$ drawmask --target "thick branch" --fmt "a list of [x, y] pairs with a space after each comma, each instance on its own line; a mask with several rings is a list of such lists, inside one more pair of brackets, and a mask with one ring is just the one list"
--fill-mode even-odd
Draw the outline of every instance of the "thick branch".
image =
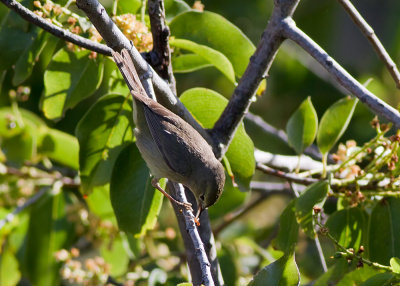
[[176, 96], [176, 90], [175, 79], [172, 70], [172, 66], [170, 61], [171, 57], [171, 53], [169, 44], [168, 39], [169, 41], [170, 32], [169, 28], [165, 22], [165, 13], [164, 4], [162, 0], [148, 0], [148, 9], [151, 26], [151, 30], [153, 39], [153, 57], [151, 57], [152, 62], [151, 63], [152, 66], [162, 78], [168, 82], [171, 89]]
[[211, 133], [215, 141], [219, 143], [217, 156], [222, 157], [226, 151], [229, 144], [238, 126], [247, 112], [253, 97], [262, 79], [266, 77], [278, 50], [284, 39], [281, 34], [281, 26], [280, 22], [285, 18], [291, 16], [299, 1], [285, 0], [275, 0], [275, 6], [269, 22], [263, 34], [260, 42], [253, 56], [250, 58], [250, 62], [238, 84], [227, 106], [216, 123]]
[[376, 35], [372, 28], [365, 20], [349, 0], [338, 0], [339, 2], [350, 16], [355, 24], [359, 27], [361, 31], [366, 37], [369, 41], [375, 50], [381, 60], [383, 61], [395, 82], [397, 88], [400, 89], [400, 73], [396, 65]]
[[297, 27], [292, 19], [287, 18], [283, 23], [283, 31], [285, 36], [295, 42], [305, 50], [312, 56], [343, 86], [351, 93], [358, 98], [372, 110], [376, 114], [383, 117], [394, 124], [396, 128], [400, 128], [400, 113], [395, 109], [377, 97], [358, 82], [342, 67], [332, 58], [315, 42], [301, 30]]
[[[177, 217], [185, 247], [188, 263], [192, 277], [192, 283], [195, 285], [214, 285], [209, 262], [204, 245], [194, 222], [194, 217], [192, 212], [173, 203], [174, 210]], [[181, 184], [177, 184], [169, 181], [167, 185], [168, 191], [175, 196], [175, 198], [182, 202], [187, 202], [184, 188]]]
[[153, 86], [158, 100], [160, 103], [181, 117], [191, 125], [206, 139], [210, 141], [209, 135], [205, 131], [193, 117], [190, 113], [173, 93], [166, 82], [162, 79], [160, 77], [142, 57], [135, 47], [131, 43], [123, 34], [111, 19], [102, 5], [96, 0], [77, 0], [77, 6], [84, 11], [105, 41], [109, 47], [116, 51], [120, 52], [124, 48], [129, 51], [138, 73], [145, 88]]
[[67, 30], [61, 28], [49, 22], [45, 19], [37, 15], [16, 1], [14, 0], [0, 0], [4, 4], [8, 7], [13, 10], [23, 18], [29, 22], [41, 28], [55, 36], [64, 40], [75, 44], [79, 46], [95, 52], [109, 56], [111, 56], [111, 49], [105, 45], [101, 44], [95, 42], [75, 34], [74, 34]]

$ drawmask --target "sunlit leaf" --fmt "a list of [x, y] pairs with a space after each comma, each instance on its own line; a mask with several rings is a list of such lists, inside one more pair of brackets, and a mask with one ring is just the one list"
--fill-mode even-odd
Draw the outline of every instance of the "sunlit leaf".
[[366, 280], [366, 281], [358, 285], [361, 286], [373, 286], [392, 285], [385, 282], [393, 281], [394, 275], [390, 273], [379, 273]]
[[171, 35], [177, 38], [189, 40], [201, 45], [207, 46], [224, 54], [232, 64], [237, 76], [241, 76], [244, 72], [249, 62], [250, 58], [254, 52], [255, 48], [251, 41], [234, 25], [226, 19], [216, 13], [208, 12], [188, 11], [177, 16], [170, 22]]
[[390, 265], [395, 273], [400, 274], [400, 259], [396, 257], [392, 257], [390, 260]]
[[209, 63], [215, 66], [219, 70], [233, 83], [235, 83], [235, 74], [231, 63], [225, 55], [218, 51], [204, 45], [197, 44], [191, 41], [182, 39], [170, 39], [170, 45], [174, 47], [180, 48], [194, 53], [202, 57]]
[[335, 103], [326, 111], [322, 117], [318, 130], [317, 139], [317, 143], [320, 150], [322, 154], [325, 154], [331, 150], [334, 145], [339, 139], [343, 134], [347, 128], [351, 119], [355, 108], [358, 101], [358, 99], [354, 98], [343, 98]]
[[212, 64], [202, 57], [196, 54], [181, 54], [183, 55], [176, 56], [172, 58], [172, 62], [173, 68], [174, 73], [186, 73], [198, 70], [204, 68], [212, 66]]
[[300, 106], [290, 118], [286, 126], [286, 130], [288, 137], [289, 144], [294, 148], [297, 154], [302, 154], [306, 148], [312, 144], [315, 138], [317, 132], [318, 124], [318, 118], [310, 97], [308, 97]]
[[191, 10], [190, 6], [184, 1], [182, 0], [165, 0], [164, 3], [166, 17], [167, 21], [171, 21], [174, 17], [184, 12]]
[[62, 117], [66, 110], [73, 107], [84, 99], [92, 95], [101, 82], [103, 73], [103, 61], [101, 56], [94, 60], [89, 58], [90, 51], [84, 50], [77, 52], [70, 52], [65, 48], [60, 50], [55, 54], [46, 70], [44, 77], [45, 91], [42, 100], [42, 109], [46, 117], [50, 119], [58, 119]]
[[262, 286], [266, 285], [275, 286], [296, 286], [300, 284], [300, 275], [295, 261], [294, 254], [281, 256], [281, 258], [270, 264], [264, 268], [255, 275], [253, 279], [248, 285], [251, 286]]
[[19, 268], [18, 262], [16, 258], [14, 253], [12, 251], [6, 244], [2, 246], [2, 252], [0, 256], [0, 285], [5, 286], [12, 286], [17, 285], [21, 277], [21, 274]]
[[352, 248], [358, 250], [363, 242], [363, 237], [365, 233], [367, 225], [367, 217], [366, 213], [359, 208], [348, 208], [333, 213], [328, 219], [326, 225], [329, 229], [329, 233], [339, 242], [339, 244], [346, 248]]
[[94, 186], [103, 185], [109, 182], [115, 161], [121, 151], [126, 144], [133, 141], [133, 130], [132, 105], [130, 96], [123, 96], [119, 94], [110, 94], [104, 96], [93, 105], [81, 120], [78, 125], [76, 131], [76, 135], [79, 141], [80, 150], [79, 151], [80, 175], [82, 182], [82, 186], [85, 192], [89, 192]]
[[[248, 190], [250, 181], [254, 173], [255, 167], [254, 150], [254, 146], [252, 141], [246, 133], [243, 124], [240, 124], [226, 154], [226, 156], [229, 161], [232, 170], [235, 176], [235, 181], [241, 190]], [[182, 94], [180, 98], [183, 103], [204, 128], [212, 128], [227, 104], [228, 101], [223, 96], [212, 90], [203, 88], [194, 88], [186, 91]]]
[[373, 268], [366, 265], [362, 267], [354, 270], [346, 274], [336, 285], [337, 286], [338, 286], [359, 285], [371, 277], [379, 273], [379, 271]]

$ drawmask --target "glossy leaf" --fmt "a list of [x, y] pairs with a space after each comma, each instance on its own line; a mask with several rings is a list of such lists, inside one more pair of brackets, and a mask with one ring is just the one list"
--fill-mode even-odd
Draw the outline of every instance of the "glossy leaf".
[[[235, 176], [235, 181], [241, 190], [248, 190], [250, 181], [254, 173], [255, 167], [254, 146], [252, 141], [245, 131], [243, 124], [240, 124], [232, 141], [225, 155], [229, 161], [232, 170]], [[212, 128], [227, 104], [227, 100], [221, 95], [214, 91], [203, 88], [194, 88], [186, 91], [182, 94], [180, 98], [183, 103], [204, 128]]]
[[0, 256], [0, 285], [5, 286], [12, 286], [17, 285], [21, 277], [21, 274], [19, 268], [18, 262], [15, 256], [15, 255], [8, 245], [7, 246], [6, 244], [2, 246], [2, 252]]
[[165, 0], [164, 3], [166, 17], [167, 21], [171, 21], [174, 17], [184, 12], [189, 11], [192, 9], [190, 7], [185, 1], [181, 0]]
[[57, 285], [60, 279], [59, 270], [60, 265], [56, 260], [54, 256], [54, 252], [63, 248], [69, 248], [74, 228], [72, 224], [67, 221], [65, 210], [65, 194], [62, 192], [56, 195], [49, 193], [40, 199], [31, 209], [29, 226], [26, 241], [26, 249], [24, 261], [26, 274], [30, 282], [34, 285]]
[[16, 60], [14, 71], [14, 75], [12, 81], [13, 85], [17, 86], [24, 82], [31, 74], [34, 66], [36, 63], [47, 42], [49, 35], [46, 31], [41, 30], [37, 31], [35, 35], [32, 35], [32, 41], [28, 44], [24, 45], [24, 50], [17, 61]]
[[183, 55], [176, 56], [172, 58], [172, 62], [173, 68], [174, 73], [186, 73], [198, 70], [204, 68], [212, 66], [212, 64], [208, 61], [202, 57], [196, 54], [181, 54]]
[[232, 64], [237, 76], [241, 76], [244, 72], [249, 62], [251, 56], [253, 55], [255, 48], [251, 41], [244, 35], [242, 31], [226, 19], [216, 13], [208, 12], [189, 11], [176, 16], [170, 24], [171, 35], [177, 38], [190, 40], [201, 45], [207, 46], [224, 54]]
[[200, 45], [188, 40], [180, 39], [171, 39], [169, 43], [174, 47], [189, 51], [198, 55], [205, 59], [207, 62], [215, 66], [219, 70], [233, 83], [235, 83], [235, 73], [232, 65], [228, 58], [222, 53], [216, 50], [211, 48], [204, 45]]
[[120, 229], [137, 236], [143, 235], [148, 230], [153, 228], [156, 222], [162, 203], [163, 195], [151, 186], [151, 182], [149, 170], [139, 151], [134, 143], [132, 143], [123, 149], [115, 163], [111, 179], [110, 190], [111, 201]]
[[390, 265], [395, 273], [400, 274], [400, 259], [396, 257], [392, 257], [390, 260]]
[[363, 239], [366, 233], [367, 223], [367, 217], [366, 213], [359, 208], [348, 208], [333, 213], [328, 219], [326, 225], [329, 229], [329, 233], [338, 241], [340, 245], [344, 246], [346, 248], [352, 248], [358, 250], [362, 244], [364, 240]]
[[288, 205], [283, 212], [280, 217], [279, 231], [275, 241], [275, 244], [279, 250], [282, 250], [286, 255], [293, 252], [297, 242], [299, 229], [299, 226], [296, 219], [295, 210], [296, 200], [292, 200]]
[[72, 168], [78, 171], [79, 165], [79, 148], [77, 139], [73, 136], [64, 132], [54, 129], [46, 128], [42, 130], [38, 145], [39, 145], [38, 151], [40, 155], [45, 156], [61, 164]]
[[286, 131], [288, 136], [288, 140], [291, 147], [293, 147], [297, 154], [302, 154], [306, 148], [312, 144], [315, 138], [317, 132], [318, 126], [318, 118], [310, 97], [308, 97], [300, 106], [290, 118], [286, 126]]
[[392, 257], [400, 257], [400, 199], [398, 198], [385, 198], [376, 204], [371, 213], [369, 223], [368, 244], [368, 251], [370, 260], [376, 262], [389, 266], [389, 262]]
[[50, 119], [58, 119], [62, 117], [67, 109], [72, 108], [81, 101], [93, 94], [101, 82], [103, 73], [103, 62], [101, 57], [95, 60], [89, 58], [90, 51], [84, 50], [76, 52], [71, 52], [64, 48], [57, 52], [52, 59], [44, 75], [45, 92], [42, 98], [42, 109], [46, 117]]
[[262, 286], [266, 285], [275, 286], [296, 286], [300, 284], [300, 275], [295, 261], [294, 254], [281, 256], [281, 258], [270, 264], [264, 268], [255, 275], [253, 279], [248, 285], [251, 286]]
[[[117, 5], [118, 5], [117, 8], [118, 15], [127, 13], [136, 14], [141, 6], [142, 2], [143, 1], [137, 0], [118, 0]], [[139, 20], [141, 19], [136, 19]]]
[[132, 104], [129, 96], [123, 96], [119, 94], [110, 94], [104, 96], [97, 101], [81, 120], [78, 125], [76, 131], [76, 135], [78, 139], [80, 148], [79, 153], [80, 175], [82, 182], [82, 186], [85, 192], [90, 192], [94, 186], [103, 185], [109, 182], [115, 161], [121, 151], [128, 143], [133, 141], [133, 131]]
[[359, 285], [367, 280], [371, 277], [379, 273], [379, 271], [373, 268], [366, 265], [362, 267], [354, 270], [346, 274], [336, 285], [337, 286], [338, 286]]
[[305, 190], [303, 191], [297, 200], [295, 206], [296, 210], [296, 214], [297, 220], [303, 230], [309, 237], [314, 238], [315, 236], [314, 224], [313, 215], [313, 209], [315, 206], [322, 207], [325, 201], [329, 188], [329, 183], [326, 181], [321, 181], [311, 185]]
[[347, 128], [354, 112], [358, 99], [354, 98], [343, 98], [335, 103], [326, 111], [322, 117], [318, 130], [317, 139], [317, 143], [320, 150], [322, 154], [328, 153], [343, 134]]

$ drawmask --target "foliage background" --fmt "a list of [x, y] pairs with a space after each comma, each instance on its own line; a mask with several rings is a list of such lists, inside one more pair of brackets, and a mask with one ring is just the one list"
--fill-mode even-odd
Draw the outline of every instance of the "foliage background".
[[[294, 16], [298, 25], [361, 82], [373, 77], [369, 89], [390, 104], [397, 107], [400, 101], [400, 92], [396, 89], [388, 73], [371, 48], [369, 44], [336, 1], [302, 1]], [[164, 202], [162, 212], [157, 222], [157, 227], [142, 239], [131, 238], [124, 240], [117, 235], [115, 240], [109, 240], [109, 234], [117, 231], [111, 226], [106, 224], [99, 229], [105, 233], [92, 233], [94, 220], [87, 219], [84, 231], [86, 238], [91, 235], [92, 246], [83, 255], [94, 256], [101, 254], [112, 266], [132, 258], [134, 262], [130, 269], [137, 273], [147, 273], [153, 277], [154, 285], [161, 282], [170, 270], [177, 274], [168, 280], [171, 285], [185, 280], [185, 268], [180, 262], [182, 249], [170, 206]], [[306, 55], [289, 43], [284, 43], [269, 73], [267, 92], [252, 105], [251, 110], [276, 127], [284, 129], [287, 121], [291, 115], [306, 97], [310, 96], [315, 107], [319, 118], [329, 106], [343, 96], [337, 89], [311, 72], [298, 61], [309, 59]], [[277, 222], [289, 199], [281, 196], [273, 196], [245, 215], [218, 236], [221, 266], [227, 285], [241, 284], [249, 280], [256, 271], [276, 258], [273, 249], [269, 245], [270, 234], [276, 232]], [[272, 1], [253, 1], [225, 0], [223, 1], [203, 1], [205, 9], [220, 14], [239, 27], [256, 45], [272, 11]], [[354, 3], [378, 35], [395, 62], [400, 62], [400, 2], [387, 0], [377, 1], [359, 1]], [[57, 122], [44, 119], [39, 108], [43, 87], [44, 60], [34, 67], [33, 75], [26, 84], [31, 86], [31, 92], [28, 101], [19, 103], [20, 107], [31, 111], [38, 115], [51, 127], [73, 135], [78, 123], [86, 112], [94, 103], [99, 95], [93, 96], [81, 102], [74, 108], [66, 112], [66, 116]], [[206, 87], [217, 91], [226, 97], [231, 95], [234, 87], [216, 68], [210, 67], [193, 73], [176, 75], [178, 95], [193, 87]], [[304, 284], [320, 276], [322, 272], [314, 244], [303, 235], [299, 240], [297, 252], [297, 260]], [[358, 104], [353, 119], [341, 140], [354, 139], [360, 145], [373, 137], [375, 133], [369, 123], [374, 116], [362, 104]], [[293, 151], [273, 137], [261, 132], [250, 122], [245, 121], [246, 130], [258, 148], [275, 153], [295, 155]], [[0, 106], [10, 106], [9, 91], [15, 88], [12, 84], [12, 73], [7, 73], [2, 83], [0, 98]], [[121, 241], [129, 241], [131, 254], [118, 257], [118, 251], [107, 252], [107, 245], [111, 243], [120, 247], [121, 253], [125, 251]], [[333, 244], [323, 239], [326, 259], [332, 263], [329, 258], [334, 252]], [[102, 208], [94, 211], [97, 216], [104, 218], [104, 214], [111, 212], [111, 206], [105, 202]], [[5, 262], [4, 253], [1, 266], [3, 278], [7, 273], [10, 262]], [[23, 240], [20, 229], [8, 243]], [[38, 204], [31, 211], [31, 215], [37, 211], [38, 221], [42, 215]], [[89, 202], [95, 204], [96, 200], [101, 200], [102, 193], [98, 191], [97, 197], [92, 196]], [[8, 10], [0, 4], [0, 20]], [[19, 223], [27, 223], [27, 214], [22, 214]], [[46, 203], [51, 204], [63, 203], [50, 198]], [[255, 178], [259, 180], [266, 178], [257, 172]], [[11, 208], [7, 206], [1, 210], [5, 215]], [[8, 37], [2, 33], [0, 41], [7, 41]], [[242, 200], [250, 200], [249, 196], [240, 194]], [[0, 55], [0, 67], [6, 59]], [[116, 273], [110, 272], [119, 279], [122, 273]], [[176, 268], [169, 269], [167, 264], [176, 265]], [[85, 220], [81, 218], [77, 218], [79, 225]], [[108, 220], [115, 225], [115, 217]], [[33, 241], [33, 248], [37, 247], [37, 241]], [[215, 210], [209, 209], [212, 217]], [[214, 225], [218, 225], [218, 220], [213, 220]], [[309, 65], [316, 65], [310, 60]], [[147, 276], [142, 281], [149, 281]], [[269, 246], [266, 252], [264, 246]]]

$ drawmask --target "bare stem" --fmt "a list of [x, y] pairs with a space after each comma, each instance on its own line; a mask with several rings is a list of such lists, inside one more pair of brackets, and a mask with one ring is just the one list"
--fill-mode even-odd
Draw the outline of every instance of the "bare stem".
[[386, 66], [388, 70], [395, 82], [397, 88], [400, 89], [400, 73], [395, 63], [391, 58], [371, 27], [365, 20], [349, 0], [337, 0], [342, 5], [353, 21], [360, 29], [361, 31], [369, 41], [377, 54]]

